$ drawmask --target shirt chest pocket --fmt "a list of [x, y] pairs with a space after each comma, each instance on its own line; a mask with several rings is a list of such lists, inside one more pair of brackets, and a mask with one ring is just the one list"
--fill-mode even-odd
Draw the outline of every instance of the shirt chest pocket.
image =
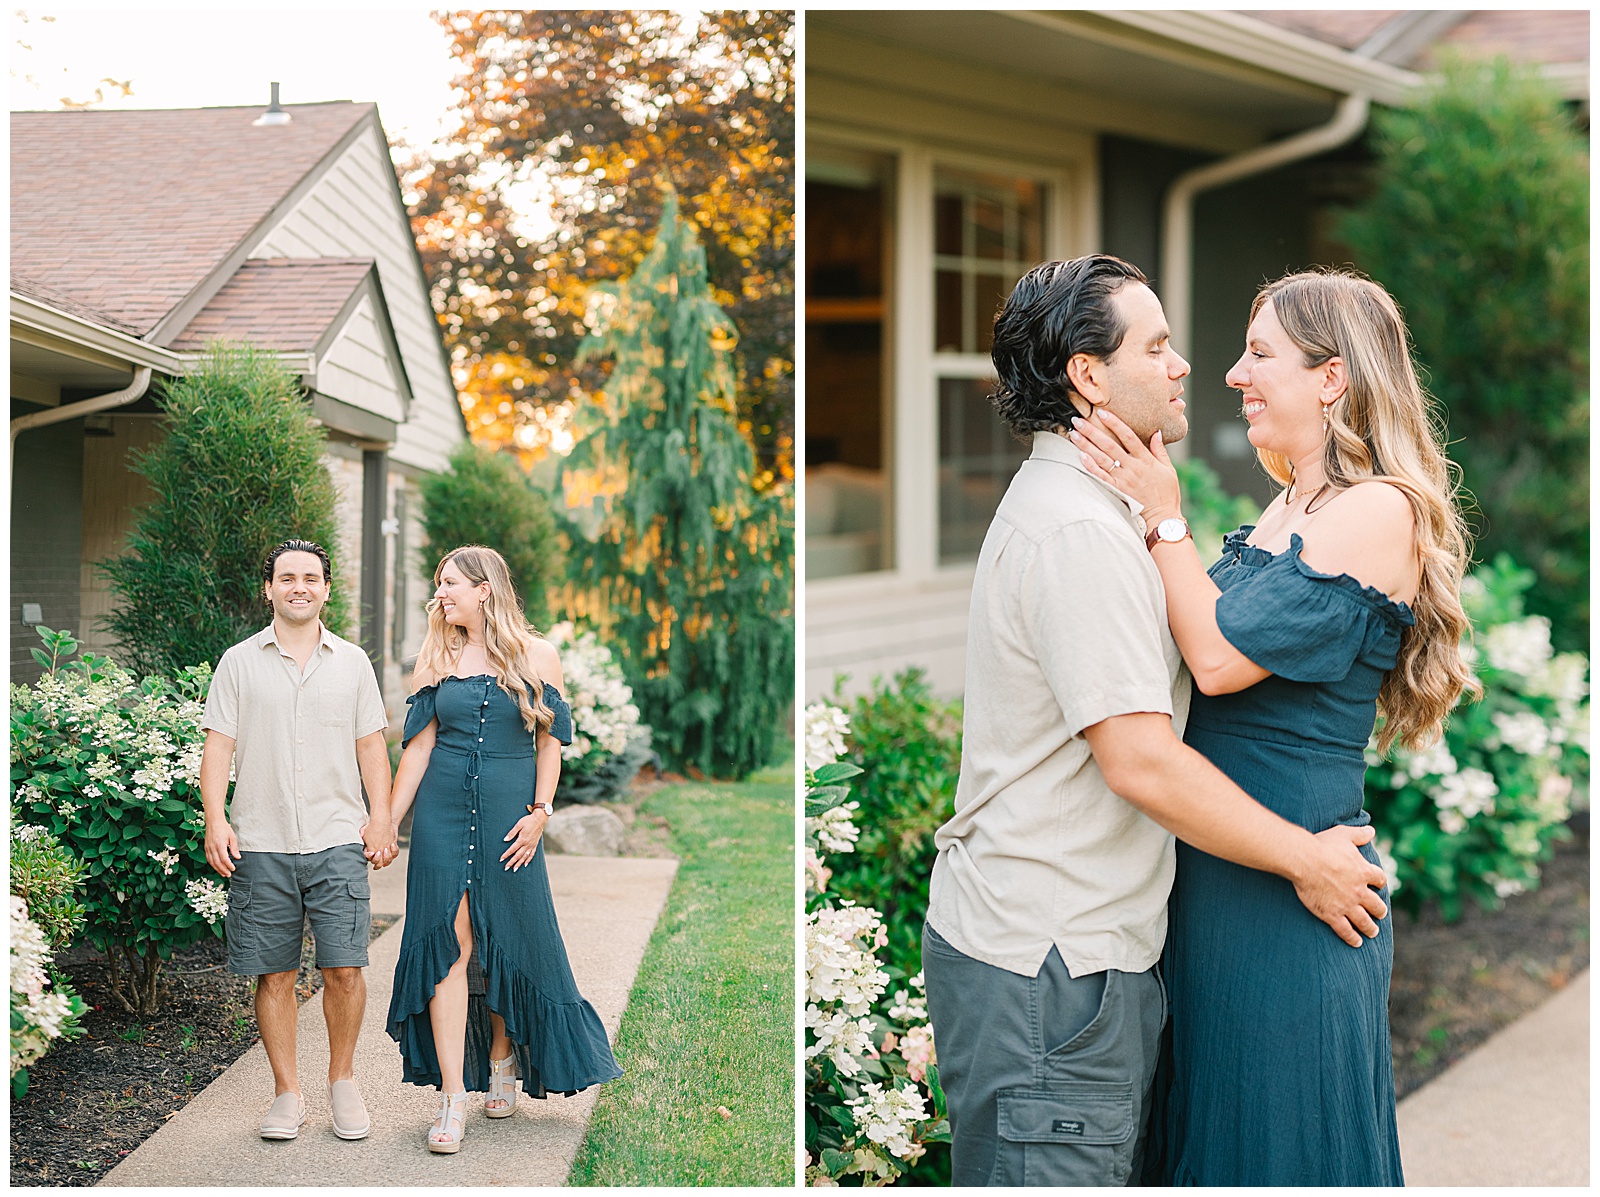
[[320, 691], [314, 701], [318, 721], [322, 726], [333, 727], [345, 727], [350, 725], [353, 719], [355, 699], [353, 695], [340, 692], [336, 687]]

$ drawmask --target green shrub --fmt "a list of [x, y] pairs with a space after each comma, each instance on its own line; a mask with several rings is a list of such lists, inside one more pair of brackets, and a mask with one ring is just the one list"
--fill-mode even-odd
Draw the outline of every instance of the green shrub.
[[865, 770], [854, 786], [859, 836], [853, 852], [829, 857], [833, 872], [832, 889], [842, 897], [878, 910], [884, 918], [889, 940], [880, 955], [889, 965], [908, 977], [921, 971], [921, 928], [928, 902], [928, 888], [935, 856], [933, 833], [951, 816], [960, 763], [961, 711], [959, 702], [935, 698], [920, 669], [908, 669], [886, 684], [880, 678], [869, 693], [850, 702], [835, 700], [849, 715], [851, 727], [844, 759]]
[[1587, 139], [1535, 67], [1519, 68], [1501, 60], [1491, 63], [1451, 62], [1436, 87], [1408, 108], [1381, 111], [1374, 120], [1378, 158], [1376, 192], [1341, 225], [1360, 266], [1390, 290], [1403, 309], [1431, 389], [1447, 419], [1452, 456], [1463, 468], [1465, 485], [1481, 507], [1480, 560], [1508, 550], [1538, 574], [1541, 585], [1527, 597], [1531, 609], [1552, 619], [1557, 648], [1584, 648], [1589, 640], [1588, 364], [1589, 316], [1589, 169]]
[[139, 514], [124, 555], [101, 564], [119, 600], [107, 623], [118, 641], [120, 657], [136, 675], [171, 675], [200, 662], [216, 663], [227, 648], [260, 630], [272, 616], [261, 594], [261, 568], [270, 548], [288, 538], [310, 539], [326, 547], [334, 561], [334, 586], [321, 620], [337, 634], [345, 630], [346, 597], [338, 581], [334, 486], [323, 457], [325, 438], [301, 398], [296, 381], [270, 353], [217, 342], [192, 372], [167, 384], [157, 401], [167, 415], [165, 438], [149, 451], [135, 454], [132, 468], [149, 479], [155, 498]]
[[444, 554], [463, 545], [478, 544], [494, 549], [504, 557], [530, 622], [542, 630], [550, 617], [549, 591], [564, 577], [564, 559], [548, 497], [536, 489], [511, 454], [493, 452], [464, 441], [451, 455], [448, 470], [422, 480], [423, 567], [431, 587], [433, 572]]
[[1180, 482], [1183, 501], [1183, 513], [1203, 562], [1209, 565], [1220, 559], [1224, 534], [1259, 520], [1260, 508], [1248, 495], [1231, 496], [1223, 489], [1215, 471], [1200, 458], [1188, 458], [1174, 463]]
[[11, 823], [9, 873], [10, 893], [26, 902], [30, 918], [38, 925], [52, 949], [58, 950], [69, 945], [84, 923], [85, 910], [76, 893], [85, 876], [84, 866], [67, 852], [56, 838], [43, 828], [23, 821], [13, 812]]
[[81, 1032], [80, 1019], [87, 1009], [66, 978], [53, 964], [53, 953], [68, 945], [83, 923], [84, 909], [74, 896], [84, 868], [45, 829], [20, 822], [13, 811], [11, 822], [9, 871], [11, 904], [10, 938], [11, 1078], [13, 1096], [20, 1098], [28, 1091], [28, 1067], [44, 1055], [56, 1039], [77, 1037]]
[[1369, 749], [1365, 802], [1373, 816], [1386, 866], [1398, 881], [1394, 903], [1413, 911], [1434, 900], [1446, 918], [1456, 918], [1469, 895], [1485, 908], [1498, 908], [1505, 896], [1537, 887], [1541, 862], [1548, 859], [1552, 843], [1571, 837], [1564, 823], [1572, 808], [1588, 806], [1588, 662], [1582, 653], [1552, 654], [1548, 619], [1523, 614], [1523, 598], [1535, 577], [1502, 554], [1492, 565], [1475, 571], [1463, 584], [1463, 600], [1475, 628], [1475, 668], [1486, 690], [1482, 701], [1458, 705], [1450, 716], [1440, 745], [1416, 754], [1397, 749], [1384, 763]]
[[216, 883], [204, 855], [204, 820], [198, 781], [204, 734], [200, 726], [210, 669], [203, 665], [184, 670], [171, 680], [153, 675], [141, 683], [107, 659], [86, 653], [80, 661], [60, 665], [78, 647], [69, 635], [40, 629], [54, 666], [34, 685], [11, 687], [11, 783], [19, 818], [46, 830], [83, 864], [84, 935], [107, 959], [113, 995], [126, 1010], [143, 1015], [157, 1009], [163, 996], [162, 967], [175, 949], [221, 932], [226, 892]]

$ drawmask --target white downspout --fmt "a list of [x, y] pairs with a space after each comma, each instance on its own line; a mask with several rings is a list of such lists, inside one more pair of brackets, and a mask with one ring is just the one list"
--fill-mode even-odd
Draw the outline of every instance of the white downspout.
[[[1369, 97], [1359, 93], [1345, 96], [1329, 122], [1276, 142], [1185, 172], [1173, 182], [1165, 200], [1163, 216], [1161, 300], [1168, 319], [1172, 342], [1181, 353], [1192, 353], [1192, 255], [1194, 198], [1201, 192], [1302, 159], [1349, 142], [1366, 127], [1370, 105]], [[1179, 454], [1187, 448], [1187, 442], [1180, 442], [1174, 447]]]
[[17, 437], [23, 431], [56, 423], [131, 403], [141, 397], [148, 387], [152, 372], [149, 366], [136, 366], [131, 384], [125, 388], [62, 406], [14, 418], [10, 422], [10, 445], [13, 456]]

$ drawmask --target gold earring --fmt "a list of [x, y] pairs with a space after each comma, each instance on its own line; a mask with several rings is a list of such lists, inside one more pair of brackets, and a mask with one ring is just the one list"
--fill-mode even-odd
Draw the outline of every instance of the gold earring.
[[1331, 404], [1323, 404], [1323, 418], [1325, 437], [1331, 433]]

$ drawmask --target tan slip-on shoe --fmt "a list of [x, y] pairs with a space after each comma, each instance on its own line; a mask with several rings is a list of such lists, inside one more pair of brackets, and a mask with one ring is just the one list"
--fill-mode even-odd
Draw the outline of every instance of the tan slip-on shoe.
[[353, 1079], [343, 1079], [330, 1083], [329, 1092], [333, 1128], [336, 1135], [344, 1140], [358, 1140], [367, 1137], [370, 1131], [370, 1119], [362, 1097]]
[[307, 1114], [304, 1101], [298, 1094], [290, 1092], [278, 1095], [274, 1100], [260, 1127], [260, 1134], [263, 1139], [276, 1140], [293, 1140], [298, 1136], [299, 1130], [306, 1120]]

